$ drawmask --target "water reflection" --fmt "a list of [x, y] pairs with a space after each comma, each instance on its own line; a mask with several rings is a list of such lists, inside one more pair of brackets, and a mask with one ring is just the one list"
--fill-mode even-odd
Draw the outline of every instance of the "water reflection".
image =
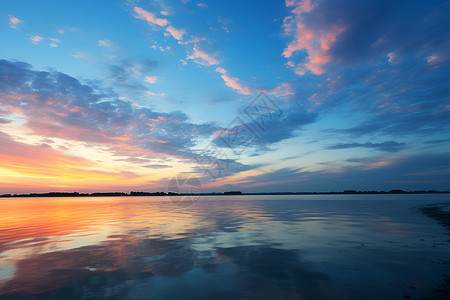
[[195, 207], [182, 208], [175, 206], [165, 197], [117, 198], [73, 198], [9, 199], [0, 201], [0, 298], [71, 299], [115, 298], [124, 299], [213, 298], [234, 299], [238, 298], [341, 299], [380, 298], [401, 298], [407, 295], [425, 295], [440, 279], [445, 266], [431, 262], [446, 259], [449, 248], [444, 236], [436, 233], [443, 228], [409, 208], [425, 201], [345, 201], [297, 201], [278, 199], [224, 198], [214, 197], [201, 199]]

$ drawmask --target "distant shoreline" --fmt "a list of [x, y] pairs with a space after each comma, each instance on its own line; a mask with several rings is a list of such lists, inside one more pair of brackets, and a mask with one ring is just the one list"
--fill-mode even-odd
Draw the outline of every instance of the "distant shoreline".
[[433, 190], [423, 191], [405, 191], [401, 190], [381, 191], [363, 191], [348, 190], [341, 192], [276, 192], [246, 193], [238, 191], [234, 191], [219, 193], [199, 193], [197, 194], [165, 192], [132, 192], [128, 193], [118, 192], [99, 192], [89, 193], [67, 192], [30, 193], [28, 194], [6, 194], [0, 195], [0, 198], [18, 198], [49, 197], [125, 197], [148, 196], [184, 196], [188, 195], [211, 196], [221, 196], [244, 195], [362, 195], [373, 194], [377, 195], [390, 194], [449, 194], [450, 191], [437, 191]]

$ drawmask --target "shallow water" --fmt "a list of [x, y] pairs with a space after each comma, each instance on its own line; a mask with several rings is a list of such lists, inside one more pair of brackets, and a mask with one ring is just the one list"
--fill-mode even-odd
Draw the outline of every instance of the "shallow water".
[[425, 204], [450, 201], [450, 195], [336, 195], [292, 196], [221, 196], [201, 197], [196, 205], [189, 207], [177, 207], [166, 197], [44, 198], [0, 199], [0, 298], [71, 299], [111, 298], [118, 299], [197, 299], [201, 298], [248, 299], [399, 299], [408, 296], [415, 298], [427, 295], [441, 282], [445, 273], [449, 274], [449, 235], [445, 228], [416, 211], [414, 207]]

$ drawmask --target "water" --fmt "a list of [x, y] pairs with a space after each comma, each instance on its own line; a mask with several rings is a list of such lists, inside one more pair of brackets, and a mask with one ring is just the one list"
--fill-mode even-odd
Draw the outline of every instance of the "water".
[[44, 198], [0, 199], [0, 298], [11, 299], [198, 299], [206, 298], [229, 299], [400, 299], [406, 296], [414, 298], [429, 295], [442, 281], [444, 274], [449, 272], [449, 236], [445, 228], [416, 211], [414, 207], [424, 204], [450, 201], [450, 195], [323, 195], [319, 196], [220, 196], [202, 197], [196, 205], [191, 207], [177, 207], [166, 197]]

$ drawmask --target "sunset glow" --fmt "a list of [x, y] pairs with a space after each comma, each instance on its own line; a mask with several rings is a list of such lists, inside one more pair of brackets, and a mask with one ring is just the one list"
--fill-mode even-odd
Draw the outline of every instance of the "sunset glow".
[[[19, 1], [2, 2], [0, 32], [2, 39], [0, 53], [0, 194], [59, 191], [78, 192], [111, 191], [165, 191], [168, 180], [179, 173], [200, 177], [203, 190], [209, 192], [236, 190], [255, 192], [341, 191], [346, 189], [367, 190], [446, 190], [450, 185], [450, 144], [448, 3], [444, 1], [380, 2], [343, 2], [311, 0], [265, 1], [213, 1], [209, 4], [190, 1]], [[230, 146], [230, 136], [245, 131], [250, 137], [247, 142]]]

